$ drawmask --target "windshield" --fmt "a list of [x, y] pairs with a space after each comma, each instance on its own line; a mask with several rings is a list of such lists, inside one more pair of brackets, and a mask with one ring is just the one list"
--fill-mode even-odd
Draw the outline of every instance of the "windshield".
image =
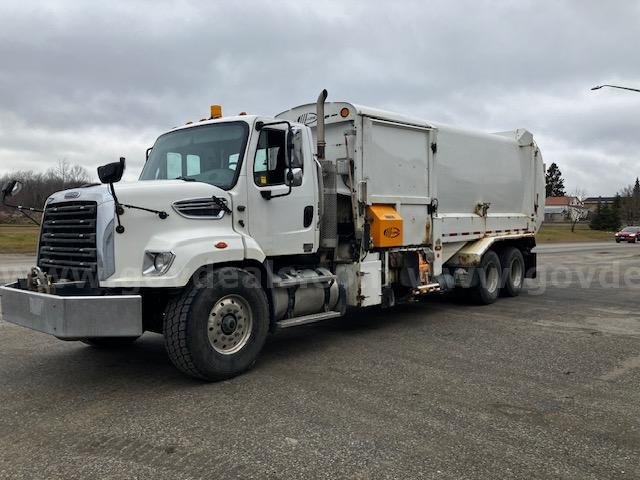
[[182, 177], [211, 184], [226, 190], [235, 185], [241, 164], [248, 134], [248, 125], [244, 122], [230, 122], [205, 125], [175, 131], [160, 136], [153, 147], [139, 180], [155, 180], [174, 179]]
[[628, 233], [638, 233], [640, 230], [640, 228], [636, 227], [626, 227], [621, 231]]

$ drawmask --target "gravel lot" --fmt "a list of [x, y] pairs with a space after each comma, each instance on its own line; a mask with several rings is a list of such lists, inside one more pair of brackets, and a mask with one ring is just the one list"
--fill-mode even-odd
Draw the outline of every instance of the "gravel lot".
[[[231, 381], [208, 385], [183, 376], [171, 366], [159, 335], [147, 334], [131, 348], [117, 352], [99, 351], [76, 342], [67, 343], [0, 321], [0, 478], [120, 479], [307, 478], [438, 478], [570, 478], [575, 479], [640, 478], [640, 314], [638, 308], [640, 281], [640, 245], [603, 244], [574, 246], [545, 246], [540, 248], [541, 279], [529, 284], [528, 293], [482, 308], [446, 297], [385, 311], [376, 309], [319, 325], [288, 330], [271, 338], [254, 370]], [[0, 256], [0, 265], [29, 265], [29, 257]]]

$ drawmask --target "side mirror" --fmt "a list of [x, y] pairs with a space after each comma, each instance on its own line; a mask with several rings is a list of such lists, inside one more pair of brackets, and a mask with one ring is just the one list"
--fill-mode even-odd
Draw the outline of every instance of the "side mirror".
[[125, 169], [125, 158], [121, 156], [119, 162], [110, 163], [102, 166], [98, 167], [97, 171], [100, 181], [104, 184], [110, 184], [115, 183], [121, 180], [123, 174]]
[[296, 187], [302, 185], [303, 176], [303, 172], [301, 168], [293, 168], [288, 170], [286, 174], [286, 179], [285, 184], [291, 187]]
[[7, 182], [3, 185], [0, 195], [0, 201], [3, 203], [8, 198], [15, 195], [21, 191], [23, 184], [19, 181], [14, 179]]

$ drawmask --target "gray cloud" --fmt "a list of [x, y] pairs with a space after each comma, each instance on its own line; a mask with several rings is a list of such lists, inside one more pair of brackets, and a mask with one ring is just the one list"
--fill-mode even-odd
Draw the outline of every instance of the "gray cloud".
[[594, 195], [610, 195], [640, 175], [636, 152], [640, 151], [640, 94], [618, 91], [588, 92], [588, 88], [600, 82], [640, 86], [640, 66], [637, 62], [639, 3], [622, 1], [506, 2], [496, 1], [319, 2], [299, 1], [267, 2], [158, 2], [135, 0], [115, 5], [68, 1], [0, 5], [3, 27], [0, 31], [0, 173], [19, 168], [44, 169], [63, 157], [91, 169], [124, 153], [130, 160], [129, 178], [134, 178], [143, 163], [144, 151], [163, 130], [206, 115], [210, 102], [222, 103], [226, 111], [271, 114], [314, 99], [319, 89], [328, 87], [331, 98], [402, 111], [433, 120], [494, 131], [525, 127], [535, 133], [547, 162], [556, 161], [564, 172], [569, 189], [579, 186]]

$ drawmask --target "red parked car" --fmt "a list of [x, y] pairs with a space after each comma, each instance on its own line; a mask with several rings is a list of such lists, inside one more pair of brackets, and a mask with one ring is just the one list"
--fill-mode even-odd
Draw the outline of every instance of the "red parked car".
[[615, 234], [615, 239], [616, 243], [621, 243], [619, 242], [624, 241], [635, 244], [636, 240], [640, 241], [640, 227], [632, 226], [628, 226], [623, 229]]

